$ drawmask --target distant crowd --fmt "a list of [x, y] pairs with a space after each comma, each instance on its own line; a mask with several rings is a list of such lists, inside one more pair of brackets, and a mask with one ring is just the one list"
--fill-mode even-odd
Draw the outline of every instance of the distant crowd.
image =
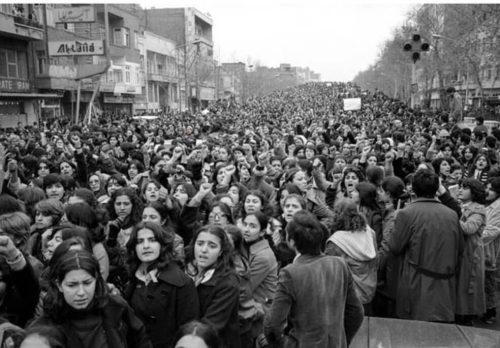
[[[477, 116], [474, 129], [463, 128], [450, 112], [414, 109], [379, 92], [364, 91], [350, 83], [311, 83], [280, 91], [239, 104], [219, 101], [202, 113], [168, 112], [154, 120], [102, 117], [91, 124], [72, 124], [58, 121], [0, 131], [0, 347], [49, 347], [232, 347], [347, 347], [354, 338], [365, 316], [373, 316], [471, 325], [496, 322], [500, 276], [500, 130], [485, 128], [483, 116]], [[360, 109], [344, 111], [344, 98], [361, 98]]]

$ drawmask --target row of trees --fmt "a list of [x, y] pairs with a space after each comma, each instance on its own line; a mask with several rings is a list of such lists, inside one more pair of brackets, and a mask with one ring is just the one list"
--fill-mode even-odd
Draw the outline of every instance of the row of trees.
[[450, 87], [459, 87], [459, 89], [473, 89], [478, 91], [482, 100], [484, 96], [484, 88], [492, 88], [499, 77], [500, 51], [500, 4], [426, 4], [414, 8], [408, 15], [405, 23], [394, 31], [393, 36], [383, 44], [377, 61], [366, 70], [361, 72], [355, 77], [354, 82], [365, 88], [372, 89], [378, 88], [388, 94], [409, 102], [412, 94], [416, 92], [416, 86], [412, 84], [412, 74], [413, 62], [409, 53], [402, 50], [404, 45], [416, 32], [431, 45], [430, 51], [423, 54], [415, 66], [419, 90], [425, 93], [423, 106], [430, 107], [431, 92], [439, 92], [441, 108], [446, 109], [448, 105], [446, 91]]

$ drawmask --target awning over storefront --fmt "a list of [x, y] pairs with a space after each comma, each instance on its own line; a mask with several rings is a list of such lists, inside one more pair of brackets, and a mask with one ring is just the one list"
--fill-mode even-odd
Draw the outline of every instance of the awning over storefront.
[[63, 96], [59, 94], [51, 93], [53, 94], [33, 93], [16, 93], [4, 92], [0, 92], [0, 97], [5, 97], [26, 98], [62, 98]]

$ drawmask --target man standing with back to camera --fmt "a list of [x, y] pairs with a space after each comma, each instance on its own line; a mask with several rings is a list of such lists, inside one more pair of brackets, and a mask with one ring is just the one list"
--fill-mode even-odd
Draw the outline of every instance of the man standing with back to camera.
[[299, 253], [293, 263], [280, 270], [278, 286], [272, 306], [270, 315], [265, 319], [265, 333], [271, 346], [290, 347], [324, 348], [337, 347], [347, 347], [363, 321], [363, 308], [355, 292], [352, 275], [345, 261], [338, 257], [325, 255], [320, 252], [326, 240], [326, 234], [324, 228], [317, 218], [310, 212], [303, 210], [295, 214], [292, 221], [286, 226], [287, 243]]
[[451, 322], [455, 321], [456, 288], [459, 260], [463, 247], [463, 234], [461, 230], [457, 213], [443, 204], [435, 198], [439, 185], [439, 178], [434, 172], [428, 169], [420, 169], [415, 174], [412, 187], [417, 199], [399, 212], [396, 218], [393, 236], [389, 242], [390, 250], [396, 255], [401, 254], [401, 268], [397, 287], [396, 302], [396, 315], [401, 318], [407, 319], [438, 322]]

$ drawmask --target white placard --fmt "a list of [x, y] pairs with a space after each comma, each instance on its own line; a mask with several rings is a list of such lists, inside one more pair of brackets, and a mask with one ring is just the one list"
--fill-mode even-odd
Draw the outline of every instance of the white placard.
[[345, 111], [354, 110], [360, 110], [361, 108], [361, 98], [345, 98], [343, 99], [344, 103], [344, 109]]

